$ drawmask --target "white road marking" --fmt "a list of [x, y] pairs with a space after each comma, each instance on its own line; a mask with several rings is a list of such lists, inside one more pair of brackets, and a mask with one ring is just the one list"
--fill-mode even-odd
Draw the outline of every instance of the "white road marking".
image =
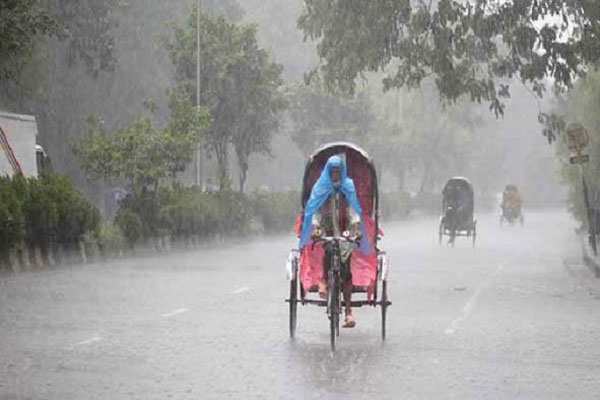
[[244, 287], [237, 289], [229, 293], [232, 294], [238, 294], [251, 290], [251, 287]]
[[482, 292], [485, 287], [490, 283], [492, 279], [496, 276], [502, 271], [504, 264], [500, 264], [494, 273], [488, 279], [478, 286], [473, 294], [469, 299], [466, 304], [461, 311], [460, 315], [445, 329], [445, 334], [450, 335], [454, 334], [460, 327], [461, 323], [468, 318], [471, 313], [478, 298]]
[[72, 347], [74, 347], [91, 344], [97, 342], [101, 341], [103, 339], [100, 337], [96, 336], [80, 342], [79, 342], [73, 345]]
[[187, 308], [181, 308], [168, 313], [167, 313], [160, 315], [163, 317], [169, 317], [184, 313], [190, 310]]

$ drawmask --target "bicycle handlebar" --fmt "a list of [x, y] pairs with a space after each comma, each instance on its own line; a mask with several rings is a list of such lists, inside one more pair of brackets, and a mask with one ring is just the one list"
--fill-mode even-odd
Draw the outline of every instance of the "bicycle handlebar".
[[330, 236], [321, 236], [317, 237], [313, 237], [313, 243], [325, 243], [342, 242], [346, 242], [354, 244], [359, 244], [360, 240], [361, 239], [357, 236], [348, 237], [342, 236], [338, 237]]

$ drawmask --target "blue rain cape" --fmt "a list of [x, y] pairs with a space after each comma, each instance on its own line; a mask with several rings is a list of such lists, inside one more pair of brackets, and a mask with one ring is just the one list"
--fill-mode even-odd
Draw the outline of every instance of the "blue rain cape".
[[[299, 245], [300, 249], [310, 242], [312, 230], [312, 218], [314, 214], [318, 212], [321, 207], [329, 197], [332, 194], [336, 191], [341, 191], [348, 203], [361, 218], [359, 228], [362, 234], [360, 249], [365, 253], [370, 253], [370, 245], [366, 236], [364, 226], [362, 220], [362, 210], [356, 194], [356, 190], [353, 180], [347, 176], [346, 166], [341, 157], [333, 155], [329, 158], [320, 176], [314, 185], [305, 207]], [[337, 167], [340, 171], [340, 183], [335, 186], [331, 179], [331, 169]]]

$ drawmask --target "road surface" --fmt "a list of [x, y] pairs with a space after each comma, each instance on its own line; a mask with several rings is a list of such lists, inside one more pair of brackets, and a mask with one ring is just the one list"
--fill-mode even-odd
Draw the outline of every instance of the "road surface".
[[600, 284], [581, 262], [580, 243], [574, 233], [575, 223], [563, 212], [529, 213], [525, 227], [499, 227], [496, 217], [484, 216], [479, 223], [480, 236], [476, 250], [465, 240], [457, 240], [455, 248], [437, 245], [436, 220], [410, 221], [388, 225], [384, 247], [389, 251], [391, 267], [389, 294], [394, 304], [389, 310], [388, 341], [380, 341], [379, 309], [357, 309], [357, 327], [342, 331], [336, 354], [330, 353], [327, 321], [322, 308], [299, 307], [297, 337], [293, 341], [288, 338], [284, 259], [295, 241], [292, 235], [185, 253], [139, 258], [0, 278], [0, 399], [336, 399], [597, 399], [600, 392]]

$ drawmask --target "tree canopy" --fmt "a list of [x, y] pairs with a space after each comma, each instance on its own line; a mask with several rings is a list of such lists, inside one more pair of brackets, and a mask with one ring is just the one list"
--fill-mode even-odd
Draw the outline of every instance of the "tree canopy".
[[[111, 133], [105, 131], [101, 121], [97, 117], [91, 116], [87, 118], [84, 135], [74, 142], [73, 150], [80, 164], [89, 176], [103, 179], [109, 182], [125, 179], [136, 193], [148, 186], [156, 188], [162, 179], [168, 177], [175, 177], [178, 172], [182, 172], [192, 160], [193, 151], [207, 125], [207, 118], [204, 112], [193, 107], [187, 99], [178, 97], [174, 92], [170, 94], [171, 114], [171, 122], [165, 128], [157, 128], [149, 116], [141, 116], [128, 126]], [[147, 107], [152, 115], [155, 111], [155, 107], [152, 102], [147, 102]]]
[[292, 139], [307, 157], [316, 148], [325, 143], [341, 139], [359, 141], [373, 128], [374, 118], [368, 96], [364, 93], [353, 96], [332, 95], [322, 90], [319, 85], [293, 87], [288, 96], [290, 118], [292, 125], [291, 129]]
[[111, 32], [115, 25], [113, 14], [114, 0], [101, 1], [87, 0], [52, 0], [48, 1], [32, 0], [15, 1], [11, 0], [0, 0], [0, 79], [18, 79], [23, 68], [30, 60], [33, 53], [39, 45], [40, 39], [46, 36], [56, 36], [64, 42], [66, 59], [70, 65], [81, 61], [94, 75], [103, 70], [112, 70], [115, 64], [114, 39]]
[[12, 78], [16, 76], [23, 66], [30, 58], [35, 46], [35, 40], [38, 35], [50, 34], [58, 34], [61, 30], [61, 25], [55, 17], [37, 0], [16, 1], [12, 0], [0, 0], [0, 80]]
[[[317, 41], [322, 64], [314, 73], [322, 73], [326, 85], [331, 89], [351, 92], [355, 89], [356, 79], [366, 72], [384, 72], [383, 86], [386, 90], [403, 87], [416, 88], [427, 77], [434, 79], [441, 98], [450, 102], [465, 96], [476, 102], [488, 102], [492, 111], [498, 116], [504, 113], [503, 99], [510, 96], [509, 79], [522, 80], [539, 98], [544, 94], [549, 79], [560, 92], [570, 89], [575, 79], [600, 58], [600, 9], [596, 0], [483, 0], [460, 1], [456, 0], [377, 0], [367, 1], [305, 0], [306, 8], [298, 23], [306, 37]], [[550, 116], [540, 113], [540, 122], [552, 122]], [[551, 129], [544, 131], [551, 142], [554, 138], [555, 132]]]
[[[238, 25], [229, 21], [223, 17], [214, 17], [202, 11], [200, 18], [200, 47], [201, 93], [200, 104], [210, 110], [211, 124], [202, 141], [209, 155], [217, 160], [217, 174], [221, 189], [229, 185], [228, 157], [231, 144], [235, 149], [240, 170], [240, 188], [243, 189], [249, 157], [252, 153], [269, 153], [271, 133], [277, 128], [276, 114], [284, 107], [278, 88], [282, 85], [281, 74], [281, 66], [273, 62], [267, 52], [259, 47], [256, 40], [256, 27], [252, 25]], [[196, 9], [184, 25], [172, 25], [172, 36], [164, 38], [163, 43], [176, 69], [177, 90], [186, 94], [190, 101], [195, 101], [197, 31], [196, 30]]]

